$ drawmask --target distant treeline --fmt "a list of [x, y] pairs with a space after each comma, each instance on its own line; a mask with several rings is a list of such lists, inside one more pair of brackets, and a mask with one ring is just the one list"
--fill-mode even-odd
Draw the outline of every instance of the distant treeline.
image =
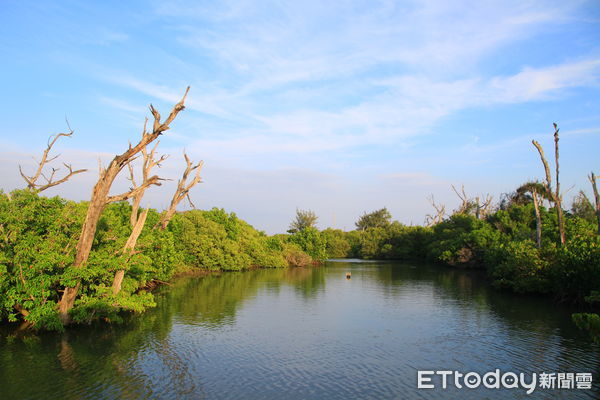
[[583, 301], [596, 290], [600, 290], [600, 242], [594, 214], [582, 215], [566, 212], [566, 233], [567, 245], [559, 246], [556, 213], [541, 206], [543, 240], [539, 249], [536, 244], [536, 219], [532, 204], [510, 203], [481, 219], [467, 213], [457, 213], [430, 227], [404, 225], [396, 221], [388, 221], [380, 226], [346, 232], [329, 228], [320, 232], [320, 240], [328, 257], [391, 260], [419, 260], [444, 264], [455, 267], [486, 269], [495, 286], [519, 292], [551, 293], [561, 300]]
[[[295, 239], [311, 256], [319, 258], [323, 254], [330, 258], [353, 258], [387, 260], [407, 260], [433, 262], [453, 267], [484, 269], [496, 288], [522, 293], [537, 293], [551, 295], [557, 300], [578, 303], [584, 308], [597, 310], [600, 303], [600, 239], [597, 216], [593, 206], [583, 193], [578, 196], [569, 212], [563, 210], [565, 239], [562, 245], [556, 209], [537, 204], [537, 212], [531, 196], [520, 189], [502, 201], [495, 209], [483, 214], [477, 211], [475, 203], [468, 204], [429, 227], [404, 225], [393, 220], [385, 208], [362, 216], [356, 223], [357, 230], [346, 232], [335, 229], [326, 229], [319, 232], [313, 227], [307, 227], [291, 236], [301, 236], [302, 240]], [[575, 322], [595, 335], [596, 340], [600, 341], [600, 317], [596, 314], [574, 314]], [[302, 220], [302, 210], [296, 219]]]

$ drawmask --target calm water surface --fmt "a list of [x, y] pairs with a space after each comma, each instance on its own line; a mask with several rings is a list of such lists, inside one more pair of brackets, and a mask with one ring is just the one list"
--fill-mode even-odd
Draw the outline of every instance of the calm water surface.
[[[492, 290], [479, 273], [430, 266], [392, 263], [329, 262], [324, 267], [253, 271], [183, 279], [157, 293], [158, 307], [121, 325], [75, 328], [64, 334], [12, 337], [7, 327], [0, 328], [0, 399], [135, 399], [142, 398], [175, 399], [431, 399], [459, 398], [474, 399], [600, 398], [600, 349], [570, 323], [570, 311], [545, 299], [510, 295]], [[594, 390], [537, 390], [528, 397], [523, 389], [502, 390], [484, 389], [417, 390], [417, 370], [453, 370], [484, 373], [498, 368], [504, 372], [593, 372]], [[353, 274], [349, 281], [345, 276], [347, 270]]]

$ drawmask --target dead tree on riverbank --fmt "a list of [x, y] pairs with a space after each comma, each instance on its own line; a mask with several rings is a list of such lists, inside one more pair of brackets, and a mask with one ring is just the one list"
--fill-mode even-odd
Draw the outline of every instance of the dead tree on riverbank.
[[597, 220], [598, 228], [598, 233], [600, 236], [600, 196], [598, 191], [597, 184], [596, 185], [597, 178], [594, 173], [595, 172], [591, 172], [591, 173], [588, 177], [592, 185], [594, 195]]
[[[47, 176], [44, 172], [45, 166], [59, 157], [59, 154], [53, 157], [49, 157], [49, 154], [53, 147], [60, 137], [71, 137], [74, 132], [69, 126], [69, 133], [59, 133], [50, 137], [48, 140], [47, 146], [42, 155], [42, 157], [38, 164], [36, 172], [30, 176], [26, 176], [19, 164], [19, 170], [21, 177], [27, 182], [27, 188], [37, 193], [41, 192], [49, 188], [63, 183], [75, 175], [87, 171], [87, 169], [74, 170], [70, 164], [64, 163], [62, 164], [68, 169], [68, 173], [65, 176], [58, 180], [54, 180], [56, 172], [58, 172], [60, 168], [51, 168], [51, 173]], [[37, 182], [41, 176], [46, 182], [45, 184], [39, 183]]]
[[427, 198], [427, 199], [435, 210], [435, 214], [427, 214], [425, 221], [426, 226], [430, 227], [438, 224], [443, 221], [446, 214], [446, 210], [445, 205], [436, 205], [433, 194]]
[[[194, 209], [195, 207], [189, 196], [189, 192], [192, 187], [201, 182], [201, 178], [200, 174], [203, 164], [202, 160], [198, 164], [194, 165], [184, 151], [184, 156], [186, 163], [186, 168], [181, 178], [178, 182], [177, 187], [170, 204], [168, 208], [164, 213], [161, 219], [157, 225], [161, 230], [165, 230], [175, 213], [177, 205], [186, 197], [191, 205]], [[187, 182], [189, 175], [195, 170], [195, 174], [189, 185]]]
[[[169, 129], [172, 122], [180, 112], [185, 108], [184, 103], [189, 90], [188, 86], [183, 97], [173, 108], [166, 120], [162, 123], [160, 113], [150, 104], [150, 110], [154, 118], [152, 132], [143, 131], [141, 140], [134, 146], [130, 144], [128, 149], [123, 153], [114, 157], [108, 166], [100, 169], [100, 176], [94, 188], [80, 236], [76, 247], [77, 253], [72, 268], [79, 269], [84, 267], [88, 259], [94, 238], [98, 222], [106, 205], [112, 202], [126, 200], [135, 196], [151, 185], [159, 184], [157, 176], [153, 176], [139, 186], [119, 195], [110, 196], [109, 192], [113, 182], [122, 169], [135, 159], [137, 155], [164, 132]], [[72, 309], [82, 281], [78, 280], [74, 285], [65, 287], [62, 297], [59, 303], [59, 316], [63, 324], [70, 323], [69, 311]]]
[[[130, 175], [129, 179], [132, 185], [132, 190], [142, 187], [144, 189], [137, 192], [132, 198], [132, 207], [130, 219], [130, 223], [132, 230], [130, 235], [123, 249], [123, 253], [127, 258], [126, 265], [135, 252], [135, 246], [145, 224], [149, 209], [148, 207], [139, 215], [139, 208], [146, 189], [150, 186], [146, 184], [154, 177], [150, 177], [150, 172], [153, 167], [158, 166], [168, 157], [164, 154], [157, 160], [154, 159], [156, 150], [159, 142], [157, 140], [155, 145], [149, 153], [145, 147], [141, 150], [143, 158], [142, 171], [142, 183], [139, 187], [135, 180], [133, 166], [129, 162], [128, 167]], [[125, 273], [125, 269], [120, 269], [115, 272], [112, 287], [113, 296], [120, 292]], [[147, 118], [144, 125], [144, 133], [146, 130]], [[160, 185], [160, 183], [152, 183], [155, 185]]]
[[560, 192], [559, 169], [559, 130], [556, 123], [553, 123], [554, 129], [555, 159], [556, 186], [555, 191], [552, 191], [552, 178], [549, 165], [545, 157], [543, 149], [539, 142], [532, 140], [532, 143], [536, 148], [538, 152], [545, 171], [546, 179], [544, 186], [546, 191], [550, 196], [557, 214], [558, 223], [560, 238], [560, 244], [565, 245], [565, 234], [564, 219], [562, 207], [562, 196]]
[[482, 202], [478, 196], [473, 199], [468, 197], [465, 192], [464, 185], [461, 185], [461, 192], [458, 191], [454, 185], [451, 185], [452, 189], [457, 195], [461, 201], [461, 205], [453, 212], [456, 214], [469, 214], [473, 213], [477, 219], [484, 218], [489, 212], [491, 210], [493, 198], [489, 193]]

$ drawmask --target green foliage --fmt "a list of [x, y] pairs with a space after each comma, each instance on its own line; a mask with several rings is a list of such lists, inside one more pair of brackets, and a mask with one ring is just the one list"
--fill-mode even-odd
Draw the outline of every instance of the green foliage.
[[571, 208], [571, 212], [573, 215], [583, 219], [593, 224], [595, 224], [597, 220], [595, 209], [585, 192], [580, 191], [573, 201]]
[[[529, 203], [522, 205], [512, 205], [491, 215], [487, 218], [487, 222], [492, 225], [492, 227], [511, 240], [525, 240], [529, 239], [534, 240], [535, 236], [536, 223], [535, 212], [533, 203]], [[544, 220], [547, 213], [544, 207], [540, 207], [540, 213]]]
[[384, 208], [374, 211], [370, 213], [364, 213], [355, 224], [358, 230], [366, 230], [370, 228], [384, 228], [390, 225], [392, 217], [388, 210], [384, 206]]
[[54, 329], [60, 326], [53, 307], [58, 299], [61, 285], [61, 276], [73, 260], [77, 234], [81, 226], [85, 209], [77, 204], [63, 200], [57, 197], [53, 198], [40, 197], [26, 190], [12, 192], [11, 201], [7, 195], [0, 195], [0, 258], [0, 318], [15, 321], [20, 317], [43, 328]]
[[569, 240], [568, 245], [556, 249], [556, 258], [551, 268], [550, 275], [552, 279], [554, 292], [562, 297], [582, 299], [600, 288], [600, 236], [596, 235], [590, 236], [580, 235], [574, 237]]
[[303, 267], [311, 265], [313, 263], [313, 259], [296, 244], [290, 243], [284, 251], [284, 255], [285, 259], [289, 266], [296, 267]]
[[428, 256], [431, 260], [445, 263], [455, 266], [483, 267], [486, 249], [494, 245], [502, 240], [500, 232], [485, 221], [466, 214], [455, 214], [448, 219], [437, 225], [433, 229], [433, 239], [429, 246]]
[[337, 229], [327, 228], [320, 233], [324, 237], [326, 244], [326, 248], [327, 258], [347, 258], [350, 254], [351, 246], [348, 240], [347, 241], [345, 233], [341, 230]]
[[[131, 206], [125, 202], [108, 205], [100, 219], [88, 261], [83, 268], [72, 268], [76, 246], [87, 208], [87, 202], [76, 203], [57, 198], [45, 198], [26, 190], [13, 191], [10, 197], [0, 192], [0, 320], [27, 321], [39, 329], [63, 329], [57, 314], [57, 306], [65, 286], [72, 286], [80, 282], [79, 294], [71, 314], [73, 322], [88, 323], [94, 320], [120, 321], [122, 311], [141, 312], [154, 305], [153, 295], [143, 289], [152, 286], [155, 281], [167, 281], [177, 272], [192, 268], [216, 270], [240, 270], [259, 266], [270, 267], [284, 267], [289, 265], [288, 259], [300, 260], [309, 256], [298, 246], [281, 237], [268, 237], [234, 215], [218, 208], [208, 211], [193, 211], [177, 214], [167, 230], [154, 229], [160, 216], [156, 211], [150, 210], [144, 227], [138, 240], [134, 254], [124, 254], [123, 248], [131, 232], [130, 220]], [[125, 275], [118, 295], [113, 295], [112, 284], [115, 273], [124, 269]], [[318, 240], [312, 250], [318, 254]]]
[[310, 228], [316, 228], [316, 223], [318, 218], [314, 212], [310, 210], [304, 210], [296, 209], [296, 215], [295, 220], [290, 224], [290, 228], [287, 233], [295, 233], [303, 231]]
[[330, 258], [356, 257], [366, 259], [401, 259], [405, 260], [420, 259], [425, 259], [427, 254], [427, 247], [431, 239], [432, 229], [419, 226], [407, 226], [395, 221], [384, 227], [368, 228], [362, 231], [343, 232], [338, 230], [328, 229], [322, 232], [327, 241], [327, 251]]
[[430, 228], [418, 226], [406, 226], [396, 223], [392, 223], [391, 227], [396, 230], [396, 233], [391, 236], [389, 240], [392, 250], [389, 254], [389, 258], [406, 260], [417, 259], [423, 260], [427, 258], [428, 252], [428, 247], [432, 240], [433, 236], [433, 230]]
[[377, 227], [373, 227], [362, 231], [359, 237], [359, 253], [362, 258], [366, 259], [387, 258], [385, 257], [390, 250], [387, 241], [389, 237], [387, 229]]
[[328, 258], [326, 237], [323, 235], [315, 228], [310, 227], [297, 232], [289, 236], [288, 241], [291, 243], [296, 244], [299, 248], [310, 256], [314, 261], [322, 261]]
[[490, 275], [494, 280], [494, 283], [497, 287], [510, 289], [520, 293], [529, 292], [533, 292], [544, 293], [549, 291], [550, 287], [550, 283], [548, 279], [549, 262], [543, 256], [532, 241], [528, 240], [519, 242], [509, 242], [505, 245], [496, 248], [496, 263], [489, 265]]
[[574, 322], [580, 329], [585, 330], [589, 333], [592, 338], [596, 343], [600, 344], [600, 315], [591, 313], [577, 313], [572, 315], [572, 318]]
[[233, 213], [229, 214], [220, 209], [213, 209], [209, 211], [194, 210], [176, 215], [171, 222], [169, 229], [176, 238], [175, 243], [176, 253], [181, 254], [183, 264], [190, 268], [199, 268], [211, 270], [241, 270], [256, 267], [282, 267], [287, 266], [283, 252], [285, 247], [276, 240], [269, 239], [265, 234], [256, 230], [244, 221], [238, 219]]

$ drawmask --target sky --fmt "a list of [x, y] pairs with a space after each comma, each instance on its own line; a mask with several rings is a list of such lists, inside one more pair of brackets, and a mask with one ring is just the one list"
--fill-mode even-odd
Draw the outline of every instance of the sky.
[[[428, 197], [452, 210], [459, 202], [450, 185], [463, 186], [470, 197], [492, 195], [497, 200], [527, 180], [544, 178], [544, 171], [531, 139], [539, 140], [552, 158], [553, 122], [559, 124], [561, 180], [567, 201], [581, 190], [592, 192], [586, 174], [600, 171], [600, 11], [599, 1], [484, 1], [309, 1], [104, 1], [100, 2], [0, 0], [0, 119], [0, 188], [7, 191], [25, 186], [17, 167], [32, 172], [51, 134], [67, 131], [66, 118], [75, 134], [56, 143], [57, 168], [61, 161], [90, 170], [43, 194], [87, 201], [98, 175], [98, 162], [105, 164], [139, 138], [150, 102], [165, 115], [191, 85], [186, 108], [162, 137], [158, 152], [170, 156], [155, 173], [170, 181], [148, 190], [142, 205], [160, 209], [167, 206], [184, 167], [183, 150], [195, 161], [204, 160], [203, 181], [190, 192], [198, 209], [224, 208], [269, 234], [285, 232], [298, 209], [313, 210], [319, 216], [318, 227], [351, 230], [360, 215], [386, 206], [395, 220], [419, 226], [433, 210]], [[126, 190], [129, 183], [121, 176], [114, 186], [114, 193]]]

